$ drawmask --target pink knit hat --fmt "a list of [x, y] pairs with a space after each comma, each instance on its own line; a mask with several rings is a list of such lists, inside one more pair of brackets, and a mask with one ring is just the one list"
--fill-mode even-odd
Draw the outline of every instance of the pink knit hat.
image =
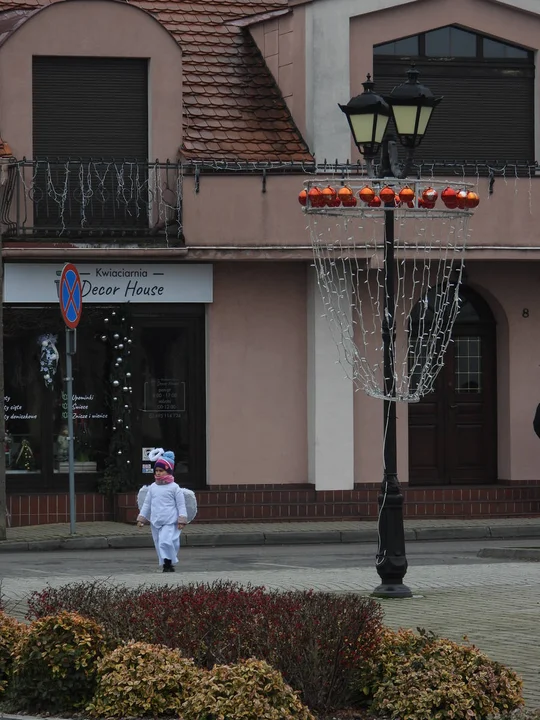
[[170, 451], [166, 451], [156, 460], [154, 465], [154, 469], [158, 468], [162, 468], [171, 473], [174, 471], [175, 463], [175, 457], [174, 452]]

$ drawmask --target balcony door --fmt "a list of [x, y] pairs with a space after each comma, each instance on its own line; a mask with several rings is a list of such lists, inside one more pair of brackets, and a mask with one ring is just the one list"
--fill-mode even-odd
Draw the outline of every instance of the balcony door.
[[33, 199], [34, 225], [41, 234], [84, 235], [129, 234], [130, 228], [148, 228], [148, 64], [146, 59], [118, 58], [35, 56], [33, 60], [33, 155], [36, 162]]

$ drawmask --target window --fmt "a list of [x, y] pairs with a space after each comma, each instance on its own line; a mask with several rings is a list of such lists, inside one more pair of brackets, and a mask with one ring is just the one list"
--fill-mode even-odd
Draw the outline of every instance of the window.
[[465, 31], [455, 27], [444, 27], [425, 34], [425, 52], [426, 56], [440, 57], [475, 57], [477, 53], [477, 48], [476, 35], [470, 32]]
[[490, 38], [456, 26], [446, 26], [428, 32], [395, 40], [374, 46], [374, 56], [400, 56], [446, 58], [463, 58], [474, 57], [486, 59], [504, 59], [509, 58], [525, 60], [532, 60], [533, 56], [532, 51], [503, 41]]
[[[65, 330], [58, 310], [7, 307], [5, 311], [5, 375], [6, 467], [8, 473], [67, 473], [67, 398], [65, 392]], [[77, 331], [79, 348], [84, 348], [84, 352], [77, 352], [73, 358], [74, 384], [74, 449], [78, 472], [95, 472], [103, 469], [108, 452], [108, 438], [110, 431], [109, 411], [105, 380], [107, 376], [107, 353], [104, 344], [96, 340], [97, 320], [95, 311], [87, 308], [84, 320]], [[53, 335], [56, 339], [58, 362], [51, 386], [46, 385], [40, 366], [41, 342], [44, 335]]]
[[374, 53], [381, 55], [394, 55], [401, 56], [405, 55], [414, 56], [418, 56], [419, 49], [418, 36], [412, 36], [407, 38], [386, 44], [381, 45], [374, 47]]
[[[128, 58], [64, 57], [35, 56], [33, 60], [33, 147], [38, 191], [34, 196], [34, 227], [39, 228], [43, 234], [96, 233], [148, 227], [148, 63], [146, 59]], [[62, 211], [56, 198], [62, 198], [64, 194], [69, 198]], [[69, 181], [66, 183], [66, 164], [69, 160]]]
[[[143, 473], [152, 472], [143, 449], [160, 445], [174, 450], [177, 458], [176, 474], [182, 476], [182, 484], [192, 487], [201, 486], [205, 480], [205, 430], [204, 305], [136, 305], [108, 307], [87, 302], [77, 332], [77, 351], [73, 358], [73, 392], [75, 468], [77, 488], [94, 491], [112, 456], [118, 449], [120, 418], [132, 441], [123, 447], [123, 454], [133, 470], [134, 486], [144, 481]], [[6, 430], [5, 453], [9, 492], [28, 492], [66, 490], [68, 463], [65, 330], [58, 306], [46, 307], [6, 305], [4, 313], [5, 411]], [[40, 363], [42, 337], [46, 334], [55, 335], [59, 362], [51, 384], [47, 385]], [[122, 338], [111, 325], [113, 314], [129, 317], [132, 338]], [[125, 374], [120, 385], [113, 380], [120, 353]], [[125, 421], [127, 417], [130, 423], [129, 431]], [[119, 410], [121, 404], [129, 410]]]
[[[405, 81], [407, 69], [413, 61], [420, 73], [420, 81], [430, 88], [434, 95], [443, 97], [441, 104], [436, 108], [425, 137], [415, 154], [416, 161], [429, 165], [429, 172], [445, 174], [449, 171], [443, 164], [454, 163], [462, 169], [464, 164], [485, 166], [508, 161], [522, 163], [527, 174], [526, 165], [534, 160], [534, 93], [535, 71], [533, 53], [527, 49], [455, 26], [447, 26], [414, 36], [396, 39], [374, 47], [374, 78], [376, 91], [384, 95], [390, 93], [397, 84]], [[512, 102], [503, 102], [503, 98], [512, 98]], [[407, 55], [401, 50], [405, 47], [410, 51]], [[389, 132], [395, 132], [391, 122]]]

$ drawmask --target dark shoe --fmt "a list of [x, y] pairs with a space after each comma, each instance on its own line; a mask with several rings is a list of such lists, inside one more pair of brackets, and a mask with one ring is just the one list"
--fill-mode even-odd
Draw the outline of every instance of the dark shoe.
[[164, 573], [169, 572], [174, 572], [174, 568], [172, 565], [172, 561], [169, 559], [164, 559], [163, 567], [163, 571]]

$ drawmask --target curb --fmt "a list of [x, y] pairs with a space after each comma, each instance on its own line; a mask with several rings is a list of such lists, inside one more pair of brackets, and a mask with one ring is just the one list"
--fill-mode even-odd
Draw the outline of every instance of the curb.
[[477, 556], [480, 557], [526, 561], [540, 562], [540, 548], [484, 548], [478, 552]]
[[[357, 543], [372, 543], [377, 541], [377, 531], [372, 528], [355, 530], [322, 530], [290, 531], [251, 531], [223, 533], [182, 534], [182, 546], [193, 547], [286, 545]], [[112, 549], [135, 548], [153, 548], [153, 543], [151, 535], [132, 536], [128, 535], [117, 536], [73, 537], [42, 540], [20, 541], [0, 541], [0, 552]], [[405, 528], [405, 541], [472, 540], [494, 538], [506, 539], [515, 538], [540, 538], [540, 520], [537, 526], [463, 526], [459, 527]], [[485, 549], [491, 552], [497, 549]]]

